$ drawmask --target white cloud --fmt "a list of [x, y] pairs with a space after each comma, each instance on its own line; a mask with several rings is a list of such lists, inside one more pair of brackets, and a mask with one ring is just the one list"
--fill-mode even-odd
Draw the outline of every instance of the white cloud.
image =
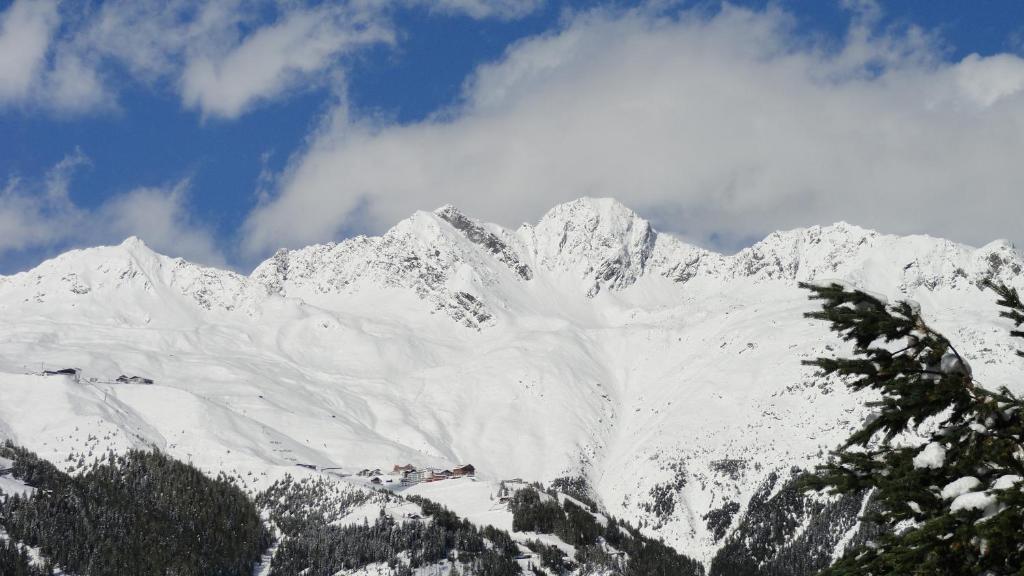
[[137, 188], [109, 199], [90, 217], [96, 221], [104, 223], [101, 233], [94, 238], [84, 238], [85, 243], [106, 243], [117, 242], [129, 236], [139, 236], [153, 249], [161, 253], [182, 257], [188, 260], [209, 265], [225, 266], [225, 259], [218, 247], [210, 229], [195, 221], [190, 215], [187, 202], [189, 185], [187, 179], [168, 187], [149, 187]]
[[982, 107], [991, 107], [1003, 98], [1011, 98], [1024, 91], [1024, 69], [1021, 58], [1012, 55], [1002, 54], [985, 58], [972, 54], [965, 58], [954, 70], [957, 91], [975, 104]]
[[70, 50], [63, 49], [57, 52], [53, 69], [45, 76], [40, 92], [45, 99], [46, 105], [58, 112], [74, 114], [115, 107], [114, 96], [109, 92], [95, 67], [87, 63]]
[[78, 150], [52, 167], [41, 181], [34, 182], [12, 177], [0, 191], [0, 256], [31, 251], [46, 253], [78, 246], [119, 243], [128, 236], [138, 236], [159, 252], [206, 264], [223, 266], [226, 261], [221, 251], [217, 248], [213, 232], [190, 216], [188, 205], [188, 179], [169, 186], [136, 188], [110, 197], [94, 210], [75, 205], [68, 194], [73, 173], [78, 169], [89, 164], [89, 159]]
[[7, 102], [20, 102], [27, 97], [45, 65], [45, 58], [50, 46], [53, 34], [60, 20], [57, 11], [57, 4], [55, 0], [17, 0], [0, 14], [0, 104]]
[[341, 105], [281, 176], [276, 193], [250, 214], [243, 230], [244, 250], [254, 257], [278, 248], [338, 238], [348, 230], [357, 211], [370, 231], [380, 231], [413, 211], [453, 202], [471, 214], [507, 225], [533, 220], [554, 203], [583, 195], [614, 196], [650, 216], [661, 226], [701, 243], [732, 247], [773, 230], [843, 219], [895, 233], [926, 232], [978, 244], [1000, 236], [1024, 242], [1018, 219], [1024, 211], [1024, 93], [1024, 60], [1010, 54], [945, 62], [932, 34], [913, 28], [881, 33], [873, 28], [872, 4], [861, 5], [845, 39], [837, 45], [818, 44], [794, 33], [792, 17], [776, 9], [754, 12], [727, 6], [712, 17], [690, 12], [673, 18], [645, 12], [590, 12], [569, 17], [562, 30], [515, 44], [500, 61], [481, 68], [467, 82], [463, 102], [443, 116], [412, 124], [381, 124], [350, 118]]
[[50, 0], [17, 0], [0, 15], [0, 105], [14, 105], [70, 114], [116, 109], [118, 88], [132, 81], [157, 89], [177, 90], [184, 106], [198, 110], [204, 116], [235, 118], [263, 103], [303, 90], [329, 84], [343, 91], [345, 57], [369, 45], [394, 43], [396, 34], [392, 17], [395, 8], [422, 5], [439, 14], [464, 14], [474, 18], [519, 18], [535, 10], [543, 0], [354, 0], [318, 3], [266, 0], [108, 0], [95, 6]]
[[537, 10], [544, 4], [544, 0], [434, 0], [430, 1], [422, 0], [411, 0], [411, 4], [421, 4], [430, 8], [434, 11], [461, 14], [480, 19], [494, 17], [508, 19], [514, 19], [523, 17]]
[[16, 177], [11, 177], [0, 192], [0, 254], [36, 248], [47, 248], [57, 245], [71, 237], [83, 214], [71, 201], [68, 195], [68, 185], [73, 172], [81, 166], [88, 164], [88, 160], [79, 150], [66, 157], [49, 170], [42, 182], [35, 184], [29, 184]]
[[92, 53], [98, 60], [113, 62], [124, 66], [130, 76], [149, 84], [163, 78], [177, 78], [183, 65], [185, 51], [191, 44], [193, 50], [200, 51], [238, 42], [237, 28], [247, 17], [252, 19], [252, 11], [242, 10], [239, 0], [206, 3], [190, 0], [107, 0], [68, 40], [79, 53]]
[[249, 35], [238, 45], [221, 55], [199, 54], [190, 59], [182, 75], [182, 94], [185, 105], [200, 109], [204, 114], [233, 118], [239, 116], [257, 101], [277, 96], [291, 88], [317, 81], [317, 77], [336, 63], [338, 56], [362, 45], [393, 41], [392, 31], [385, 26], [363, 19], [356, 13], [331, 7], [293, 12], [276, 24], [265, 27]]
[[44, 109], [61, 113], [75, 113], [112, 107], [113, 102], [106, 90], [93, 63], [85, 61], [79, 53], [55, 35], [62, 21], [57, 2], [52, 0], [17, 0], [0, 15], [0, 106], [9, 105], [25, 108]]

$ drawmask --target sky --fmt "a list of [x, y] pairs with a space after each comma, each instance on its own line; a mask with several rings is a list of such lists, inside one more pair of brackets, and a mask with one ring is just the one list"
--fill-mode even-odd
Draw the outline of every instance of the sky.
[[663, 230], [707, 248], [731, 253], [779, 229], [845, 221], [893, 234], [924, 233], [978, 246], [1002, 237], [1024, 246], [1024, 5], [1014, 0], [875, 3], [869, 0], [571, 2], [550, 0], [352, 0], [343, 3], [290, 0], [112, 0], [108, 1], [0, 0], [0, 274], [15, 273], [70, 248], [116, 243], [134, 234], [161, 253], [245, 272], [280, 248], [341, 240], [356, 234], [379, 234], [414, 212], [452, 203], [473, 217], [511, 227], [538, 220], [553, 205], [582, 196], [615, 197]]

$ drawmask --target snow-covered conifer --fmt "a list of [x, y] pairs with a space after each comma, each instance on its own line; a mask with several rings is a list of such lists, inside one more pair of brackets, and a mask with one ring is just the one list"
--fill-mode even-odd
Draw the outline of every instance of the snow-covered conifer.
[[[882, 527], [882, 535], [864, 546], [850, 551], [822, 574], [833, 576], [1024, 574], [1024, 403], [1004, 387], [994, 392], [979, 385], [968, 363], [948, 340], [925, 323], [919, 308], [906, 301], [890, 305], [871, 294], [837, 284], [802, 286], [823, 302], [822, 309], [806, 316], [831, 322], [832, 329], [854, 344], [852, 358], [819, 358], [808, 363], [819, 367], [825, 375], [839, 375], [851, 389], [878, 392], [877, 416], [864, 423], [823, 467], [804, 479], [805, 487], [847, 493], [873, 489], [874, 504], [865, 519]], [[1024, 321], [1024, 308], [1015, 289], [992, 285], [1006, 316], [1019, 327]], [[1024, 333], [1014, 330], [1012, 335], [1024, 338]]]

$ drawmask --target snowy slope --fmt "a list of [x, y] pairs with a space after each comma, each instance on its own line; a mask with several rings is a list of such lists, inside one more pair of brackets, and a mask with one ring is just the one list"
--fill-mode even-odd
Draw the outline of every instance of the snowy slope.
[[[404, 463], [445, 466], [471, 461], [484, 479], [586, 476], [610, 513], [644, 524], [689, 555], [706, 560], [719, 545], [702, 516], [730, 501], [744, 505], [769, 473], [811, 463], [843, 439], [864, 415], [860, 400], [835, 383], [819, 382], [799, 362], [837, 345], [824, 326], [801, 317], [814, 306], [796, 286], [798, 280], [841, 278], [893, 298], [914, 297], [935, 325], [960, 345], [985, 385], [1017, 387], [1024, 363], [1008, 354], [1012, 345], [990, 295], [977, 288], [989, 276], [1022, 286], [1023, 257], [1004, 241], [977, 249], [934, 238], [887, 236], [843, 223], [777, 233], [735, 255], [717, 255], [660, 232], [616, 200], [584, 198], [555, 207], [536, 224], [509, 230], [470, 218], [451, 206], [415, 214], [383, 235], [276, 253], [247, 277], [157, 255], [139, 241], [66, 253], [27, 272], [0, 278], [0, 433], [59, 463], [72, 453], [150, 444], [210, 470], [236, 471], [257, 487], [301, 463], [355, 470]], [[649, 511], [653, 490], [671, 493], [675, 507], [668, 515]], [[83, 382], [25, 374], [68, 367], [81, 368]], [[155, 385], [116, 384], [121, 374], [153, 378]]]

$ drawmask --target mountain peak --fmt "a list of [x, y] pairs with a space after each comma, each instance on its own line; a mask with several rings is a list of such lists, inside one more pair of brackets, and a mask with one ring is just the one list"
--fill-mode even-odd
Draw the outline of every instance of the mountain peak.
[[593, 297], [604, 287], [619, 289], [633, 284], [643, 272], [646, 262], [653, 252], [657, 234], [648, 222], [615, 199], [585, 197], [558, 205], [547, 212], [532, 232], [538, 262], [550, 270], [567, 270], [579, 275], [587, 282], [586, 294]]
[[139, 247], [144, 248], [148, 248], [145, 242], [138, 236], [133, 235], [126, 238], [120, 245], [120, 246], [128, 248], [134, 248]]
[[542, 217], [538, 227], [549, 221], [584, 220], [593, 220], [610, 224], [630, 222], [636, 220], [647, 222], [630, 208], [613, 198], [582, 197], [559, 204], [553, 207]]
[[464, 214], [456, 206], [450, 203], [446, 203], [432, 211], [437, 215], [442, 217], [446, 214]]
[[152, 267], [160, 267], [166, 265], [164, 263], [175, 259], [154, 250], [140, 237], [133, 235], [128, 237], [117, 246], [111, 246], [110, 249], [121, 253], [125, 257], [130, 260], [134, 260], [137, 264]]

